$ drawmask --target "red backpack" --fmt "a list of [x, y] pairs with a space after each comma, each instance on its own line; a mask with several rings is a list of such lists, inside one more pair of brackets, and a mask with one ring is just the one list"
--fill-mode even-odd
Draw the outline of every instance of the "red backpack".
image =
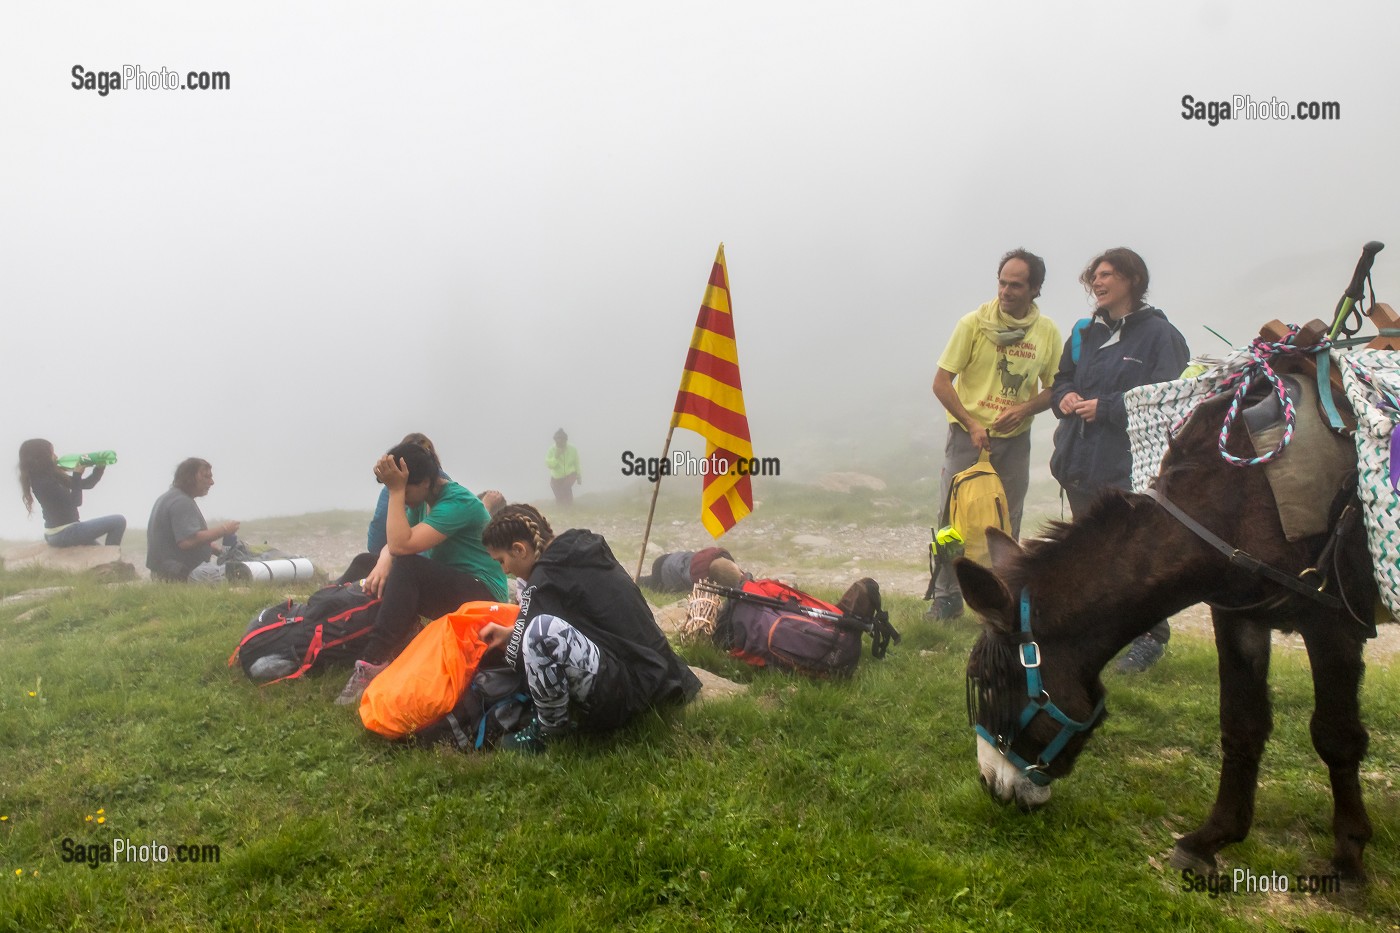
[[730, 598], [729, 605], [716, 627], [716, 638], [732, 655], [758, 667], [770, 666], [819, 678], [850, 676], [861, 658], [863, 633], [872, 636], [871, 656], [882, 659], [891, 641], [898, 643], [900, 636], [889, 624], [887, 613], [881, 610], [878, 583], [866, 577], [851, 586], [838, 605], [832, 605], [776, 580], [749, 580], [738, 590], [703, 583], [698, 586]]

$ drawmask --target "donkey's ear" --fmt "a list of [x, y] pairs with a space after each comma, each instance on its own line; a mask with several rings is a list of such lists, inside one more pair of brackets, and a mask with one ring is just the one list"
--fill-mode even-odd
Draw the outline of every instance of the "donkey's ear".
[[953, 564], [963, 597], [969, 606], [994, 627], [1008, 633], [1015, 632], [1012, 601], [1009, 590], [994, 571], [966, 558], [960, 558]]
[[1020, 560], [1024, 552], [1016, 540], [995, 527], [988, 527], [986, 531], [986, 540], [994, 569], [1002, 576], [1006, 576], [1014, 563]]

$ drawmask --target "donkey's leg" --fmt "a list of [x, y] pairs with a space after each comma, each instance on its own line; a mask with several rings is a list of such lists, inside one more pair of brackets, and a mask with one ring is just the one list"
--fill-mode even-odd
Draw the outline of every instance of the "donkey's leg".
[[1356, 880], [1364, 879], [1363, 850], [1372, 835], [1372, 827], [1364, 805], [1359, 778], [1359, 765], [1368, 748], [1368, 733], [1360, 719], [1359, 690], [1364, 668], [1363, 653], [1364, 642], [1355, 623], [1347, 619], [1328, 616], [1319, 622], [1300, 628], [1308, 651], [1314, 685], [1315, 703], [1310, 728], [1313, 744], [1328, 768], [1333, 796], [1334, 866], [1345, 877]]
[[1209, 818], [1197, 829], [1178, 840], [1170, 861], [1175, 868], [1214, 869], [1216, 852], [1225, 845], [1245, 839], [1252, 824], [1259, 763], [1273, 724], [1267, 687], [1271, 632], [1265, 623], [1239, 614], [1213, 612], [1220, 680], [1220, 721], [1223, 758], [1216, 799]]

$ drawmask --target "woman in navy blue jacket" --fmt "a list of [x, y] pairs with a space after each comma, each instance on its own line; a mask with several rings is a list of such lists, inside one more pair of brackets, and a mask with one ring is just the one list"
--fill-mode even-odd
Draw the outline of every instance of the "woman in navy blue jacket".
[[[1150, 279], [1143, 259], [1130, 249], [1120, 247], [1105, 251], [1089, 263], [1079, 279], [1093, 298], [1096, 309], [1092, 317], [1075, 325], [1061, 357], [1060, 366], [1053, 384], [1051, 409], [1058, 419], [1050, 471], [1063, 488], [1074, 516], [1081, 516], [1105, 489], [1131, 489], [1132, 462], [1123, 393], [1130, 388], [1177, 379], [1189, 363], [1190, 354], [1185, 339], [1160, 310], [1144, 302]], [[1117, 667], [1124, 671], [1142, 671], [1160, 659], [1171, 633], [1165, 620], [1135, 641]]]

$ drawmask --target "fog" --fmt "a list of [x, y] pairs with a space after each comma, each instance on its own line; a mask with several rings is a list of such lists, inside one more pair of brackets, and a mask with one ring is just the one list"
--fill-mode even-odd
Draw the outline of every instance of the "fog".
[[[1094, 253], [1119, 244], [1139, 250], [1152, 270], [1151, 294], [1197, 351], [1225, 349], [1204, 324], [1243, 344], [1267, 321], [1329, 317], [1365, 240], [1391, 240], [1374, 277], [1382, 301], [1400, 298], [1399, 64], [1379, 37], [1400, 35], [1400, 6], [1389, 3], [796, 3], [470, 3], [8, 4], [0, 28], [4, 362], [0, 447], [11, 460], [25, 437], [49, 437], [61, 453], [114, 448], [121, 460], [86, 498], [83, 517], [123, 511], [138, 528], [184, 456], [211, 460], [218, 483], [202, 505], [207, 516], [241, 518], [373, 505], [372, 460], [409, 430], [431, 435], [454, 479], [524, 500], [549, 496], [543, 455], [561, 425], [581, 452], [586, 492], [644, 481], [620, 476], [621, 451], [658, 455], [716, 245], [726, 244], [740, 361], [756, 454], [783, 458], [784, 475], [811, 474], [859, 454], [843, 438], [928, 433], [943, 417], [929, 390], [936, 359], [957, 318], [993, 296], [999, 254], [1021, 245], [1046, 257], [1049, 273], [1039, 305], [1064, 331], [1089, 308], [1076, 276]], [[1181, 100], [1338, 101], [1338, 121], [1187, 121]], [[90, 71], [227, 71], [228, 91], [73, 89], [73, 66]], [[0, 536], [38, 539], [12, 479]]]

